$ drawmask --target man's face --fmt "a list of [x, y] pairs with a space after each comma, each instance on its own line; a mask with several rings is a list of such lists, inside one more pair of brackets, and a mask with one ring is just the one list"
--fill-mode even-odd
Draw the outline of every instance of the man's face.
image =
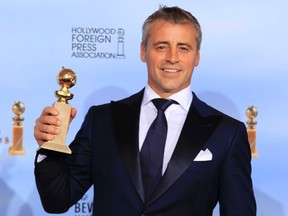
[[176, 24], [170, 23], [161, 19], [153, 22], [150, 29], [146, 49], [142, 43], [141, 48], [141, 60], [147, 64], [148, 74], [148, 84], [159, 96], [166, 98], [173, 94], [178, 92], [190, 85], [192, 75], [194, 67], [198, 66], [200, 58], [200, 54], [197, 49], [196, 34], [194, 27], [190, 24]]

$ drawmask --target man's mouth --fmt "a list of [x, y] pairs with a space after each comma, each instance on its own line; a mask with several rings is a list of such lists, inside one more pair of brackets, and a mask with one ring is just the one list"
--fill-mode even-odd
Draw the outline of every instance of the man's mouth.
[[176, 73], [180, 71], [181, 70], [175, 69], [162, 69], [166, 72], [171, 73]]

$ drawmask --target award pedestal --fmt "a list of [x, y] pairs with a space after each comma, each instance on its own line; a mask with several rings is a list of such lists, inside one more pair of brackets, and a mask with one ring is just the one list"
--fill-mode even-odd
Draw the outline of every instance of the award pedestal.
[[25, 155], [25, 149], [23, 147], [23, 133], [24, 127], [22, 126], [14, 125], [12, 129], [12, 145], [9, 149], [9, 155]]
[[252, 128], [247, 128], [248, 137], [249, 145], [250, 143], [251, 153], [252, 157], [258, 157], [258, 153], [256, 149], [256, 129], [254, 128], [250, 129]]
[[72, 153], [70, 148], [69, 147], [65, 145], [66, 141], [66, 137], [69, 125], [69, 121], [71, 109], [71, 105], [59, 102], [55, 102], [53, 106], [58, 110], [59, 114], [59, 119], [61, 120], [62, 124], [59, 129], [60, 129], [60, 133], [57, 135], [55, 137], [52, 141], [48, 141], [41, 145], [40, 149], [37, 151], [41, 154], [47, 154], [45, 155], [61, 153], [64, 154], [70, 154]]
[[24, 120], [24, 118], [20, 115], [24, 113], [25, 109], [25, 107], [23, 103], [19, 101], [16, 101], [12, 107], [12, 110], [16, 116], [14, 117], [13, 118], [14, 123], [12, 127], [12, 145], [9, 149], [8, 154], [11, 155], [25, 155], [25, 151], [23, 147], [23, 132], [24, 128], [22, 124], [22, 123]]

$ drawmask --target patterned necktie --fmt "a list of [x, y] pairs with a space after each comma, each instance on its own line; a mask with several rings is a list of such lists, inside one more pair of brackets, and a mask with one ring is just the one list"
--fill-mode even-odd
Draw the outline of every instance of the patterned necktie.
[[148, 200], [154, 190], [160, 181], [162, 174], [162, 170], [164, 151], [167, 134], [167, 121], [165, 115], [165, 111], [171, 104], [176, 102], [172, 100], [162, 99], [153, 99], [152, 101], [155, 107], [157, 108], [158, 112], [157, 116], [151, 125], [148, 131], [141, 150], [140, 153], [141, 168], [142, 174], [143, 183], [145, 195], [145, 199]]

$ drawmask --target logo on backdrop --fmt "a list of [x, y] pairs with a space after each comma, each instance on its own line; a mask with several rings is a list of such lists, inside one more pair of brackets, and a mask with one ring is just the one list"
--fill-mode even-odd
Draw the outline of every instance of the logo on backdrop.
[[71, 32], [72, 45], [71, 47], [72, 51], [71, 58], [98, 59], [125, 59], [125, 55], [124, 50], [125, 45], [124, 40], [125, 30], [122, 28], [114, 29], [116, 28], [98, 28], [90, 27], [92, 28], [86, 27], [72, 27]]
[[90, 196], [86, 193], [82, 198], [82, 199], [77, 202], [74, 206], [74, 208], [75, 216], [91, 216], [93, 212], [93, 203], [89, 197]]

